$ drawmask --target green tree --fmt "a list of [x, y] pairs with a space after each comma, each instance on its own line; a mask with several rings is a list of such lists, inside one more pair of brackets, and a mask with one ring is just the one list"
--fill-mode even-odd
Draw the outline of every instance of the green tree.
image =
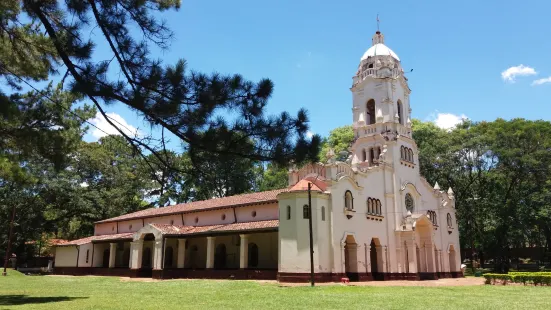
[[339, 160], [344, 161], [347, 159], [349, 151], [348, 150], [351, 146], [353, 142], [354, 138], [354, 134], [353, 129], [351, 125], [346, 126], [338, 127], [332, 130], [327, 138], [323, 139], [321, 150], [319, 157], [322, 162], [326, 162], [327, 160], [326, 156], [328, 151], [332, 148]]

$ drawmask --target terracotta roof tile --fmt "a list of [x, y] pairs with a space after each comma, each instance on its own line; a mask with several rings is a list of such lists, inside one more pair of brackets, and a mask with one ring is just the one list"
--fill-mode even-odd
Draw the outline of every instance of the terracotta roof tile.
[[[178, 226], [172, 225], [151, 223], [150, 225], [161, 231], [162, 234], [168, 236], [182, 236], [200, 234], [212, 232], [213, 233], [260, 230], [280, 227], [279, 226], [279, 220], [267, 220], [263, 221], [236, 223], [219, 225], [197, 226]], [[134, 233], [123, 233], [119, 234], [92, 236], [70, 241], [56, 245], [59, 246], [74, 246], [81, 245], [93, 242], [104, 241], [111, 241], [132, 239]]]
[[141, 218], [152, 217], [174, 214], [222, 208], [227, 207], [247, 205], [271, 202], [277, 202], [276, 196], [282, 192], [288, 191], [288, 189], [280, 189], [254, 193], [244, 194], [220, 198], [175, 205], [161, 208], [152, 208], [135, 212], [96, 222], [97, 223], [102, 223], [126, 220]]
[[92, 236], [84, 238], [74, 240], [59, 244], [55, 245], [58, 246], [72, 246], [81, 245], [93, 242], [100, 241], [111, 241], [122, 240], [131, 239], [133, 235], [133, 233], [123, 233], [119, 234], [104, 235], [96, 236]]
[[213, 232], [223, 232], [242, 231], [259, 230], [279, 227], [279, 220], [267, 220], [263, 221], [249, 222], [226, 224], [220, 225], [198, 226], [176, 226], [164, 224], [149, 224], [160, 230], [162, 234], [167, 236], [174, 235], [189, 235]]

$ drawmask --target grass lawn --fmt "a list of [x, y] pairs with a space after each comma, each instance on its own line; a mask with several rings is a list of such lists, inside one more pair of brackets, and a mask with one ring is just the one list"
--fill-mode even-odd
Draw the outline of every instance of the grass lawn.
[[181, 309], [185, 308], [204, 309], [331, 309], [531, 309], [551, 309], [551, 287], [495, 286], [432, 287], [350, 287], [339, 285], [312, 287], [280, 287], [274, 283], [262, 283], [247, 281], [176, 280], [156, 282], [122, 282], [118, 277], [76, 277], [26, 276], [11, 270], [8, 277], [0, 277], [0, 309]]

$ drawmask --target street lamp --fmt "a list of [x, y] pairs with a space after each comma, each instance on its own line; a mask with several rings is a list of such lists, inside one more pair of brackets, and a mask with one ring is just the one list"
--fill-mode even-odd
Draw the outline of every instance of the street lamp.
[[313, 239], [312, 218], [312, 214], [311, 195], [311, 191], [312, 183], [308, 181], [308, 206], [309, 212], [308, 217], [309, 227], [309, 231], [310, 253], [310, 274], [311, 272], [310, 279], [312, 288], [315, 285], [314, 280], [314, 258]]

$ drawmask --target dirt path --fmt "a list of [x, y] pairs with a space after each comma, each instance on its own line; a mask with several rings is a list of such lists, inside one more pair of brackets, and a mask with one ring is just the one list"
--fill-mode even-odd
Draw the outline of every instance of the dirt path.
[[[464, 278], [449, 278], [436, 280], [414, 281], [404, 281], [400, 280], [396, 281], [380, 281], [358, 282], [352, 282], [347, 284], [337, 283], [317, 283], [318, 286], [335, 285], [362, 286], [418, 286], [427, 287], [450, 286], [471, 286], [484, 285], [484, 278], [468, 277]], [[149, 278], [138, 278], [120, 277], [121, 282], [150, 282], [173, 281], [188, 281], [191, 279], [182, 279], [160, 280]], [[279, 283], [273, 279], [272, 281], [266, 280], [254, 281], [263, 284], [279, 284], [279, 286], [289, 287], [298, 286], [309, 286], [309, 283]], [[55, 277], [72, 277], [74, 276], [56, 275], [49, 275]], [[212, 281], [229, 281], [227, 280], [209, 280]], [[255, 280], [238, 280], [241, 281], [253, 281]], [[90, 277], [100, 277], [98, 276], [87, 276]]]
[[[404, 281], [400, 280], [394, 281], [380, 281], [358, 282], [352, 282], [348, 284], [332, 283], [320, 283], [315, 285], [337, 285], [360, 286], [418, 286], [427, 287], [450, 286], [471, 286], [484, 285], [484, 278], [467, 277], [465, 278], [449, 278], [436, 280], [414, 281]], [[280, 283], [280, 286], [308, 286], [310, 283]]]

